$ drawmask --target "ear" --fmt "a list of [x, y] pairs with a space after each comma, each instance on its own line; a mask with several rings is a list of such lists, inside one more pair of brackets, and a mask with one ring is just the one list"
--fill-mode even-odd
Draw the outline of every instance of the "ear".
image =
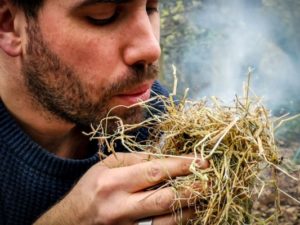
[[13, 7], [9, 4], [7, 0], [0, 0], [0, 49], [1, 49], [8, 55], [14, 57], [19, 56], [21, 53], [22, 49], [20, 36], [15, 28], [15, 11]]

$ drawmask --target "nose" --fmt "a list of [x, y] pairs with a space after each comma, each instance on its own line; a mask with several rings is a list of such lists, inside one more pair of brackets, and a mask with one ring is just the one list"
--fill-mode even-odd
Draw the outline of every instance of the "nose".
[[126, 38], [126, 42], [125, 47], [123, 51], [123, 56], [124, 60], [127, 65], [132, 65], [140, 63], [147, 64], [151, 64], [158, 60], [160, 56], [161, 52], [159, 41], [159, 28], [160, 30], [159, 22], [159, 18], [158, 21], [151, 21], [147, 13], [145, 12], [140, 12], [139, 14], [131, 17], [127, 27], [126, 32], [123, 38]]

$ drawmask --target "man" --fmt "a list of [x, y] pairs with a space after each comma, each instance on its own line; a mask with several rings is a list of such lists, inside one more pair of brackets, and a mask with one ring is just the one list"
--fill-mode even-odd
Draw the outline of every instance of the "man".
[[[82, 134], [91, 124], [95, 124], [111, 110], [111, 114], [121, 117], [125, 123], [133, 123], [142, 120], [143, 111], [138, 107], [115, 107], [120, 105], [129, 106], [149, 98], [151, 87], [156, 92], [164, 94], [162, 87], [155, 81], [158, 72], [157, 63], [160, 55], [159, 38], [159, 17], [157, 0], [19, 0], [0, 0], [0, 157], [1, 161], [0, 168], [0, 224], [7, 224], [86, 224], [143, 224], [143, 220], [148, 220], [148, 224], [160, 225], [175, 224], [171, 208], [175, 196], [170, 188], [164, 188], [154, 191], [148, 189], [162, 182], [167, 178], [189, 174], [190, 159], [168, 159], [147, 161], [145, 157], [136, 154], [122, 153], [99, 162], [97, 147]], [[182, 201], [183, 213], [183, 221], [187, 221], [193, 212], [186, 207], [188, 202]], [[206, 163], [199, 160], [199, 167], [206, 167]], [[114, 129], [113, 123], [109, 129]]]

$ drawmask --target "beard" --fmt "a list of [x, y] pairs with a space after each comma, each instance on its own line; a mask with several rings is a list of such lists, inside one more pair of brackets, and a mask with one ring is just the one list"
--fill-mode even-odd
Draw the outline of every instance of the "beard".
[[[158, 72], [158, 66], [153, 64], [149, 65], [139, 64], [134, 65], [128, 68], [126, 74], [122, 74], [122, 78], [108, 85], [101, 91], [101, 95], [96, 99], [91, 97], [93, 93], [86, 87], [79, 77], [84, 77], [84, 74], [79, 74], [70, 66], [63, 63], [60, 57], [52, 51], [43, 39], [39, 26], [36, 21], [28, 20], [28, 25], [27, 30], [28, 38], [27, 53], [22, 65], [22, 71], [26, 86], [33, 100], [34, 106], [41, 106], [44, 111], [48, 112], [51, 116], [62, 121], [75, 124], [81, 127], [87, 127], [91, 125], [97, 125], [101, 119], [105, 118], [110, 110], [109, 102], [112, 97], [118, 93], [121, 93], [129, 88], [148, 80], [157, 78]], [[110, 116], [116, 116], [121, 118], [125, 124], [140, 122], [144, 117], [143, 109], [139, 106], [136, 107], [120, 108], [113, 110]], [[102, 74], [99, 76], [109, 76], [109, 74]], [[109, 126], [113, 129], [114, 125]]]

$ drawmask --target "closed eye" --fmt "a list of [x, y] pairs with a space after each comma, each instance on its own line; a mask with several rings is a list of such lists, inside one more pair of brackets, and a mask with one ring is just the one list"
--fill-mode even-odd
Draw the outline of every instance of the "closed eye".
[[104, 3], [91, 4], [93, 5], [86, 6], [81, 9], [81, 13], [88, 22], [93, 25], [102, 26], [107, 25], [115, 21], [116, 19], [119, 15], [119, 8], [118, 4], [114, 3], [106, 2], [102, 2]]
[[148, 0], [147, 3], [146, 10], [149, 16], [150, 15], [156, 13], [160, 12], [159, 11], [159, 1], [157, 0]]
[[117, 10], [111, 17], [98, 19], [98, 18], [91, 16], [86, 16], [86, 18], [88, 21], [90, 23], [97, 26], [104, 26], [109, 24], [113, 22], [118, 18], [119, 14], [119, 13]]
[[158, 13], [159, 12], [158, 7], [147, 7], [146, 10], [149, 16], [150, 15], [156, 13]]

